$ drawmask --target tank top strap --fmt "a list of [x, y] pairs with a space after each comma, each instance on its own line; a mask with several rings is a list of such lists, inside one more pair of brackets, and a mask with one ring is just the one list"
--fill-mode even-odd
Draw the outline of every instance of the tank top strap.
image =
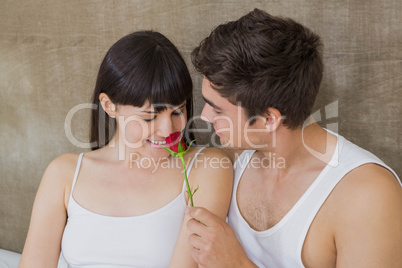
[[233, 166], [234, 172], [234, 187], [237, 187], [237, 185], [246, 168], [252, 157], [255, 152], [255, 150], [244, 150], [235, 161]]
[[[195, 160], [201, 151], [207, 147], [201, 147], [195, 154], [188, 167], [187, 168], [187, 177], [189, 177], [190, 172], [195, 161]], [[185, 179], [183, 182], [182, 192], [185, 192], [186, 186]]]
[[76, 169], [72, 185], [70, 194], [70, 198], [72, 196], [75, 185], [77, 180], [81, 165], [82, 161], [82, 160], [84, 153], [81, 153], [79, 156], [77, 163]]
[[187, 168], [187, 176], [189, 176], [190, 172], [195, 161], [195, 160], [201, 151], [207, 147], [203, 147], [199, 149], [195, 154], [188, 167]]

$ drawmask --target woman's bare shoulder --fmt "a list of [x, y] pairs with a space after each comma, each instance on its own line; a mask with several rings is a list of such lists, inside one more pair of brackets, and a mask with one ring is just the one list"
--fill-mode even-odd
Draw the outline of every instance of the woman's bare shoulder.
[[65, 183], [73, 179], [77, 164], [79, 156], [79, 154], [67, 153], [62, 155], [61, 155], [52, 160], [48, 166], [43, 177], [43, 179], [52, 180], [56, 179], [60, 182], [64, 182]]
[[223, 160], [221, 159], [228, 160], [231, 164], [232, 162], [232, 161], [230, 157], [224, 150], [214, 147], [206, 147], [204, 148], [197, 147], [193, 148], [191, 157], [194, 157], [199, 150], [199, 154], [197, 156], [197, 160], [200, 161], [215, 161], [218, 159]]
[[52, 160], [50, 164], [49, 163], [49, 168], [64, 169], [75, 169], [76, 165], [77, 165], [78, 159], [80, 154], [68, 153], [61, 155]]
[[220, 150], [222, 152], [228, 157], [231, 159], [232, 163], [233, 163], [237, 160], [238, 156], [245, 150], [241, 149], [225, 148], [214, 148]]
[[194, 160], [193, 167], [195, 174], [202, 175], [201, 177], [204, 177], [210, 175], [213, 177], [216, 176], [222, 176], [225, 174], [231, 174], [233, 169], [233, 164], [230, 158], [225, 152], [220, 149], [213, 147], [209, 147], [203, 149], [197, 156]]

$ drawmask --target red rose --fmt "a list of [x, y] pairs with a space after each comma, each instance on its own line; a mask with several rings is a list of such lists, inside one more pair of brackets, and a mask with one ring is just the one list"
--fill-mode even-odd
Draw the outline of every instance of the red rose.
[[188, 148], [183, 138], [182, 137], [180, 132], [177, 132], [170, 134], [165, 140], [169, 148], [165, 147], [163, 148], [167, 151], [173, 156], [175, 157], [179, 157], [181, 160], [183, 167], [184, 174], [186, 186], [186, 191], [189, 197], [191, 207], [192, 206], [193, 208], [193, 196], [198, 189], [198, 187], [193, 191], [191, 191], [191, 188], [188, 181], [187, 174], [184, 157], [184, 154], [187, 153], [191, 146], [194, 141], [193, 141], [189, 144]]
[[178, 153], [179, 149], [179, 142], [181, 142], [182, 146], [183, 146], [183, 150], [187, 150], [187, 146], [182, 136], [181, 140], [180, 141], [181, 134], [180, 132], [173, 132], [175, 133], [171, 133], [165, 140], [167, 144], [168, 147], [173, 151], [177, 153]]

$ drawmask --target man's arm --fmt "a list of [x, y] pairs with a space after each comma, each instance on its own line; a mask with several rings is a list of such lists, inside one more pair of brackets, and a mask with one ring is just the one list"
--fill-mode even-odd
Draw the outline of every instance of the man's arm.
[[193, 258], [199, 265], [199, 267], [212, 267], [223, 268], [228, 267], [232, 268], [237, 267], [241, 268], [256, 267], [248, 258], [231, 227], [223, 220], [204, 208], [198, 207], [188, 208], [187, 213], [191, 218], [187, 224], [188, 228], [193, 234], [189, 237], [189, 241], [193, 248], [191, 252]]
[[402, 261], [402, 189], [396, 179], [389, 171], [384, 168], [374, 164], [368, 164], [351, 171], [339, 184], [335, 192], [337, 209], [334, 217], [335, 241], [337, 253], [336, 268], [351, 267], [355, 268], [362, 267], [366, 268], [375, 267], [383, 267], [392, 268], [401, 267]]

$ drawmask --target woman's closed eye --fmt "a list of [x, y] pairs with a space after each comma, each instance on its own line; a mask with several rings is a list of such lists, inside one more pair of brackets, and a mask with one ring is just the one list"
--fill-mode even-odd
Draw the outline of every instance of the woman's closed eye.
[[144, 118], [142, 119], [146, 122], [150, 122], [154, 120], [154, 118], [155, 120], [157, 116], [156, 115], [153, 117], [148, 119]]
[[172, 115], [178, 116], [183, 115], [183, 111], [181, 110], [174, 110], [176, 111], [172, 112]]
[[[179, 109], [174, 111], [173, 110], [172, 115], [177, 116], [182, 116], [184, 113], [184, 111]], [[156, 119], [157, 117], [157, 115], [155, 115], [151, 118], [144, 118], [142, 119], [146, 122], [150, 122]]]

